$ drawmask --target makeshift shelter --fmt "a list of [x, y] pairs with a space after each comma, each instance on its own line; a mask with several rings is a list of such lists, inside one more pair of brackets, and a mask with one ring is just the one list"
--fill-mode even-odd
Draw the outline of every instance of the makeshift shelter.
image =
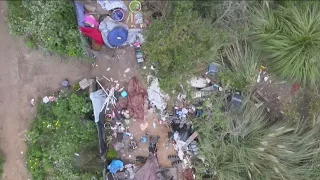
[[[106, 167], [105, 154], [108, 148], [105, 137], [107, 136], [104, 126], [105, 112], [103, 106], [104, 108], [104, 103], [106, 99], [106, 95], [102, 89], [90, 93], [90, 98], [92, 102], [94, 113], [94, 118], [95, 120], [98, 133], [99, 147], [100, 156], [103, 166]], [[103, 174], [105, 174], [105, 168], [104, 168], [103, 169]]]
[[151, 153], [149, 153], [149, 156], [146, 162], [135, 174], [134, 180], [158, 180], [157, 175], [156, 175], [159, 169], [159, 165], [157, 159], [158, 158]]
[[138, 12], [134, 14], [128, 10], [127, 6], [129, 2], [118, 0], [79, 1], [74, 0], [75, 14], [76, 12], [78, 26], [81, 32], [81, 35], [86, 53], [88, 56], [92, 57], [100, 51], [104, 45], [109, 48], [113, 48], [131, 45], [135, 43], [141, 44], [145, 41], [141, 32], [142, 28], [146, 26], [144, 22], [142, 13]]

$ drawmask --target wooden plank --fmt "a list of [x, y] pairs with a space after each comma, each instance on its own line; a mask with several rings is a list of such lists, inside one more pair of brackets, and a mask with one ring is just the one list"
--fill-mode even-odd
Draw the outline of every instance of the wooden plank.
[[88, 79], [85, 78], [83, 79], [79, 82], [79, 87], [80, 85], [81, 89], [85, 89], [90, 86], [90, 81], [89, 83]]
[[198, 133], [196, 132], [194, 132], [187, 140], [185, 145], [184, 145], [183, 149], [186, 149], [191, 142], [198, 136]]
[[262, 103], [262, 101], [253, 94], [251, 97], [252, 97], [256, 104], [257, 103]]
[[264, 101], [269, 102], [269, 99], [264, 96], [263, 95], [261, 91], [257, 90], [256, 92], [260, 97], [261, 95], [261, 99], [262, 97]]

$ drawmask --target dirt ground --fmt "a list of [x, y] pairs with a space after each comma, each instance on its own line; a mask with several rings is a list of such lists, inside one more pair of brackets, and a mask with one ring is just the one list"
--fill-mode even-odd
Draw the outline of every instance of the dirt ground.
[[[29, 102], [32, 98], [37, 99], [54, 92], [59, 89], [61, 81], [66, 78], [72, 83], [80, 80], [85, 77], [105, 76], [119, 81], [120, 83], [125, 82], [131, 77], [138, 74], [134, 52], [132, 48], [118, 49], [115, 52], [115, 56], [104, 54], [98, 55], [96, 63], [98, 65], [93, 67], [90, 63], [73, 59], [62, 59], [57, 56], [46, 56], [41, 52], [33, 50], [27, 48], [22, 40], [10, 34], [5, 19], [6, 1], [0, 1], [0, 38], [2, 42], [0, 45], [0, 109], [1, 121], [0, 125], [1, 139], [0, 146], [4, 152], [6, 157], [6, 162], [4, 166], [3, 180], [24, 180], [31, 179], [25, 166], [24, 154], [26, 150], [25, 137], [28, 128], [34, 117], [36, 108], [31, 106]], [[131, 68], [128, 73], [123, 73], [127, 68]], [[108, 67], [111, 70], [107, 71]]]

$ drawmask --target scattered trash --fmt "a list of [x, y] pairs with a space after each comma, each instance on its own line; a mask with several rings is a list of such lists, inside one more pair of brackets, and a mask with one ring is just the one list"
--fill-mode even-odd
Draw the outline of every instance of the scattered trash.
[[148, 67], [144, 66], [143, 69], [146, 69]]
[[126, 11], [128, 10], [127, 6], [121, 1], [103, 0], [97, 0], [98, 4], [100, 4], [103, 9], [108, 11], [118, 8], [120, 8]]
[[218, 73], [220, 65], [216, 63], [211, 63], [208, 67], [208, 72], [207, 70], [206, 74], [214, 74]]
[[81, 154], [75, 153], [74, 154], [74, 155], [79, 157], [80, 155]]
[[153, 128], [156, 128], [156, 124], [157, 123], [153, 122]]
[[107, 71], [108, 71], [112, 68], [109, 67], [108, 69], [107, 67]]
[[166, 109], [167, 104], [164, 98], [164, 94], [162, 93], [160, 88], [158, 79], [150, 75], [147, 78], [149, 83], [150, 80], [151, 82], [151, 83], [147, 90], [148, 94], [148, 98], [149, 102], [162, 112], [165, 108]]
[[207, 87], [201, 89], [201, 91], [212, 91], [216, 90], [223, 91], [223, 88], [219, 85], [215, 83], [211, 86]]
[[104, 76], [103, 77], [103, 78], [110, 82], [111, 80]]
[[121, 97], [125, 98], [126, 96], [127, 98], [127, 94], [128, 95], [126, 91], [122, 91], [121, 93]]
[[142, 136], [140, 140], [140, 142], [144, 143], [147, 142], [147, 137], [146, 136]]
[[115, 90], [118, 90], [120, 85], [117, 83], [115, 87]]
[[141, 124], [140, 123], [140, 128], [142, 131], [146, 130], [149, 125], [148, 122], [146, 122]]
[[124, 73], [128, 73], [130, 70], [130, 68], [126, 68], [124, 72]]
[[137, 61], [139, 64], [143, 63], [144, 60], [143, 57], [140, 46], [135, 48], [135, 53], [137, 60]]
[[24, 154], [23, 150], [22, 152], [21, 150], [21, 154]]
[[34, 106], [35, 106], [35, 99], [31, 99], [30, 102], [31, 105]]
[[206, 87], [207, 83], [206, 79], [203, 78], [193, 77], [190, 81], [191, 86], [197, 88], [202, 88]]
[[120, 92], [125, 88], [123, 87], [118, 90]]
[[114, 174], [124, 166], [122, 161], [120, 160], [112, 160], [112, 161], [108, 167], [109, 171], [113, 174]]
[[79, 85], [81, 89], [85, 89], [90, 86], [91, 83], [90, 82], [87, 78], [82, 79], [79, 83]]
[[133, 140], [131, 140], [129, 144], [129, 151], [131, 152], [136, 149], [138, 148], [137, 143]]
[[69, 81], [66, 79], [61, 82], [62, 88], [68, 88], [69, 86]]
[[43, 98], [43, 103], [44, 103], [47, 104], [45, 103], [56, 101], [56, 98], [53, 96], [48, 96], [50, 97], [46, 96], [44, 97]]

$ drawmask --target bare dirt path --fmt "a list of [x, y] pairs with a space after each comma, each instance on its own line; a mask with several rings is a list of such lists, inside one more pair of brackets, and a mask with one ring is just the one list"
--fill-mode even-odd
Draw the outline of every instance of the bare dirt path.
[[[50, 56], [46, 57], [40, 52], [26, 48], [23, 42], [13, 36], [9, 35], [7, 25], [5, 19], [6, 1], [0, 1], [0, 56], [0, 115], [1, 119], [0, 123], [1, 141], [0, 146], [4, 152], [6, 157], [6, 162], [4, 166], [3, 180], [26, 180], [30, 178], [25, 166], [24, 153], [26, 151], [25, 138], [25, 134], [30, 123], [33, 120], [36, 108], [32, 108], [28, 102], [33, 98], [38, 99], [38, 98], [53, 92], [59, 88], [61, 80], [67, 78], [73, 82], [81, 77], [89, 77], [106, 71], [103, 65], [114, 66], [108, 73], [116, 77], [120, 73], [116, 71], [122, 71], [129, 66], [126, 56], [132, 56], [122, 50], [118, 60], [108, 64], [110, 58], [106, 56], [102, 58], [104, 61], [101, 66], [93, 68], [89, 63], [85, 62], [63, 60], [61, 63], [59, 57]], [[116, 68], [121, 64], [120, 69]], [[104, 75], [109, 76], [106, 72]], [[127, 62], [122, 64], [122, 61]]]
[[34, 118], [35, 108], [30, 107], [29, 102], [31, 98], [37, 98], [58, 88], [60, 83], [63, 78], [68, 78], [74, 81], [79, 75], [84, 76], [88, 73], [92, 67], [88, 64], [78, 62], [60, 63], [58, 57], [45, 57], [39, 52], [27, 49], [22, 41], [10, 36], [8, 30], [6, 23], [4, 19], [5, 15], [5, 2], [1, 0], [0, 5], [1, 12], [0, 17], [0, 99], [0, 110], [1, 120], [0, 124], [1, 136], [1, 141], [0, 145], [4, 152], [6, 157], [6, 162], [4, 166], [4, 170], [3, 179], [8, 180], [26, 180], [30, 178], [25, 165], [24, 154], [26, 147], [24, 140], [26, 131], [30, 122]]
[[[106, 54], [101, 54], [97, 59], [98, 66], [93, 67], [87, 62], [75, 60], [62, 59], [56, 56], [44, 56], [41, 52], [29, 49], [25, 45], [21, 38], [17, 38], [10, 34], [5, 20], [6, 6], [6, 1], [0, 1], [0, 96], [0, 134], [1, 132], [0, 147], [4, 152], [6, 160], [4, 167], [3, 180], [26, 180], [31, 179], [27, 171], [25, 164], [24, 154], [26, 150], [25, 135], [30, 124], [34, 118], [36, 108], [29, 105], [32, 98], [37, 99], [54, 92], [59, 89], [61, 81], [66, 78], [72, 83], [79, 80], [84, 77], [89, 77], [102, 76], [111, 77], [115, 80], [119, 80], [119, 83], [128, 81], [130, 77], [138, 74], [136, 70], [136, 62], [133, 48], [119, 49], [115, 51], [115, 58]], [[123, 73], [127, 68], [131, 69], [129, 73]], [[110, 67], [110, 71], [106, 71]]]
[[[3, 180], [26, 180], [31, 179], [26, 168], [24, 156], [26, 150], [25, 137], [27, 130], [35, 115], [36, 107], [31, 107], [29, 102], [32, 98], [37, 99], [54, 92], [60, 88], [61, 81], [66, 78], [73, 83], [80, 80], [85, 77], [88, 78], [98, 76], [105, 76], [119, 81], [119, 84], [125, 84], [133, 76], [139, 76], [137, 65], [133, 48], [115, 49], [115, 56], [111, 56], [110, 53], [100, 54], [97, 58], [97, 66], [93, 67], [88, 62], [76, 60], [62, 59], [57, 56], [44, 56], [41, 52], [29, 49], [25, 45], [21, 39], [9, 34], [9, 30], [5, 21], [6, 5], [6, 1], [0, 1], [0, 136], [0, 147], [4, 152], [6, 161], [4, 167]], [[131, 69], [127, 74], [123, 72], [129, 68]], [[162, 153], [166, 154], [168, 150], [164, 149]], [[138, 128], [133, 131], [141, 131]]]

